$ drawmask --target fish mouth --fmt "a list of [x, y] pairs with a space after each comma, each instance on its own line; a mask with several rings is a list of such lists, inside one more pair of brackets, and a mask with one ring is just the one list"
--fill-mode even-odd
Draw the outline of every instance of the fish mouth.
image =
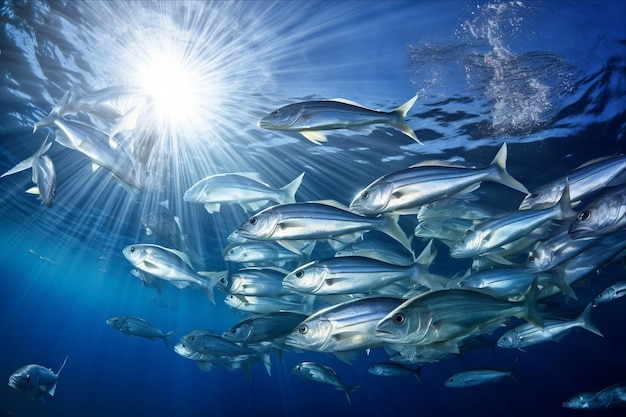
[[16, 377], [12, 375], [12, 377], [11, 375], [8, 382], [8, 386], [9, 386], [15, 389], [19, 389], [18, 382]]
[[396, 340], [400, 339], [398, 335], [390, 331], [384, 329], [380, 329], [378, 327], [375, 331], [375, 335], [380, 338], [386, 340]]

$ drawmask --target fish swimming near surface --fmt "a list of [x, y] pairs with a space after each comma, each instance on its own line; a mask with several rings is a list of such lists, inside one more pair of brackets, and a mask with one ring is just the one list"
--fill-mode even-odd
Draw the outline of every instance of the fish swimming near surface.
[[46, 395], [54, 396], [56, 389], [59, 375], [64, 367], [68, 358], [66, 358], [56, 374], [51, 369], [35, 364], [27, 365], [19, 369], [12, 374], [9, 379], [8, 385], [13, 388], [23, 393], [33, 399], [39, 397]]
[[468, 193], [478, 188], [483, 181], [490, 181], [497, 182], [524, 193], [528, 193], [526, 187], [510, 175], [506, 169], [507, 151], [507, 146], [504, 142], [500, 149], [490, 164], [483, 168], [473, 168], [454, 166], [444, 164], [432, 165], [418, 164], [405, 169], [384, 175], [373, 182], [355, 196], [349, 206], [352, 211], [362, 214], [379, 214], [393, 211], [402, 214], [415, 214], [419, 212], [421, 206], [458, 194]]
[[344, 383], [333, 369], [327, 366], [315, 362], [305, 361], [295, 366], [291, 372], [294, 375], [317, 382], [328, 384], [339, 390], [343, 390], [346, 394], [347, 400], [351, 405], [350, 394], [360, 387], [358, 386], [349, 386]]
[[569, 185], [570, 197], [573, 205], [583, 198], [595, 192], [601, 188], [626, 184], [626, 155], [617, 155], [614, 156], [595, 159], [584, 164], [580, 167], [569, 173], [564, 177], [541, 186], [535, 189], [525, 197], [519, 207], [520, 210], [545, 208], [553, 206], [561, 197], [566, 181]]
[[178, 330], [173, 330], [169, 332], [165, 333], [143, 318], [132, 316], [117, 316], [106, 319], [106, 324], [119, 331], [129, 336], [136, 336], [148, 339], [162, 339], [167, 347], [169, 347], [169, 338]]
[[357, 103], [342, 99], [298, 102], [279, 108], [264, 116], [258, 122], [258, 126], [265, 129], [300, 133], [307, 139], [319, 145], [328, 140], [323, 131], [341, 129], [357, 129], [376, 124], [386, 124], [398, 130], [418, 143], [422, 144], [417, 137], [412, 129], [405, 123], [404, 118], [417, 99], [417, 94], [413, 98], [394, 110], [387, 112], [369, 109]]
[[56, 173], [54, 165], [49, 156], [44, 154], [48, 151], [53, 142], [47, 142], [48, 137], [46, 137], [41, 147], [30, 157], [22, 161], [12, 168], [1, 175], [0, 178], [6, 176], [31, 168], [32, 172], [32, 182], [36, 185], [25, 192], [32, 194], [37, 194], [47, 207], [52, 207], [52, 201], [56, 195]]
[[110, 120], [119, 119], [116, 124], [111, 130], [109, 137], [113, 138], [117, 133], [127, 130], [134, 129], [141, 112], [150, 101], [151, 97], [137, 87], [120, 85], [112, 86], [90, 92], [84, 92], [77, 86], [69, 89], [51, 111], [47, 117], [35, 123], [33, 131], [36, 132], [39, 128], [53, 124], [55, 119], [68, 115], [83, 113], [91, 115], [98, 119]]
[[295, 203], [295, 195], [301, 183], [304, 173], [301, 174], [288, 184], [279, 189], [274, 189], [262, 181], [258, 173], [226, 173], [209, 176], [197, 182], [184, 192], [183, 198], [185, 202], [203, 204], [209, 214], [219, 212], [222, 204], [239, 204], [244, 210], [255, 212], [266, 206], [270, 201], [278, 204]]

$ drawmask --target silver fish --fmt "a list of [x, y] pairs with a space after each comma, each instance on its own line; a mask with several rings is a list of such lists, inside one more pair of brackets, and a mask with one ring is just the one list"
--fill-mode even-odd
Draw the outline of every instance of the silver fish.
[[436, 251], [432, 252], [432, 240], [424, 250], [416, 262], [408, 266], [395, 265], [365, 257], [338, 257], [325, 260], [317, 260], [306, 264], [296, 269], [284, 277], [282, 286], [297, 291], [312, 294], [348, 294], [362, 292], [371, 292], [396, 282], [404, 280], [412, 280], [431, 289], [441, 289], [449, 279], [432, 275], [428, 271], [428, 267], [436, 255]]
[[575, 319], [571, 320], [563, 319], [544, 319], [544, 324], [543, 329], [538, 329], [532, 325], [527, 324], [523, 324], [503, 334], [497, 341], [497, 346], [505, 348], [517, 348], [517, 349], [551, 340], [559, 340], [575, 327], [581, 327], [598, 335], [603, 336], [599, 330], [591, 321], [591, 312], [594, 304], [589, 304], [585, 310]]
[[299, 203], [276, 205], [265, 209], [251, 217], [229, 236], [229, 240], [241, 238], [256, 240], [275, 240], [288, 249], [293, 249], [290, 240], [300, 240], [321, 239], [337, 243], [344, 247], [361, 235], [372, 230], [377, 230], [388, 235], [410, 249], [410, 241], [398, 225], [398, 216], [389, 216], [367, 217], [359, 215], [330, 202], [305, 202]]
[[484, 168], [472, 168], [443, 165], [415, 165], [406, 169], [387, 174], [377, 179], [356, 195], [350, 205], [350, 209], [360, 214], [376, 214], [390, 212], [396, 212], [404, 214], [411, 214], [418, 213], [420, 206], [457, 194], [469, 192], [478, 188], [483, 181], [492, 181], [497, 182], [524, 193], [528, 192], [526, 188], [506, 171], [507, 145], [504, 143], [490, 165]]
[[497, 382], [506, 377], [509, 377], [515, 380], [514, 374], [513, 370], [506, 371], [490, 369], [476, 369], [467, 371], [460, 372], [451, 376], [444, 384], [447, 387], [459, 388]]
[[293, 264], [300, 265], [307, 262], [316, 244], [315, 240], [307, 241], [292, 241], [289, 250], [274, 241], [248, 241], [241, 243], [232, 243], [224, 249], [223, 254], [225, 260], [240, 263], [247, 267], [255, 267], [272, 266], [285, 267]]
[[114, 316], [106, 320], [106, 324], [119, 331], [129, 336], [136, 336], [148, 339], [162, 339], [167, 347], [169, 346], [169, 338], [178, 330], [173, 330], [169, 332], [165, 333], [143, 318], [132, 316]]
[[334, 352], [349, 351], [359, 349], [368, 349], [383, 345], [383, 340], [379, 339], [374, 331], [378, 322], [390, 312], [404, 302], [404, 299], [389, 297], [374, 297], [352, 300], [323, 309], [310, 316], [291, 332], [285, 343], [295, 348], [320, 352]]
[[417, 94], [414, 97], [396, 109], [389, 112], [385, 112], [369, 109], [357, 103], [343, 99], [299, 102], [282, 107], [262, 117], [258, 122], [258, 126], [266, 129], [300, 133], [307, 139], [318, 145], [327, 141], [326, 135], [321, 131], [340, 129], [353, 129], [376, 124], [386, 124], [393, 127], [412, 139], [421, 144], [414, 132], [403, 120], [417, 98]]
[[304, 172], [288, 184], [278, 190], [261, 181], [259, 173], [225, 173], [209, 176], [199, 181], [184, 192], [183, 200], [192, 203], [203, 204], [209, 214], [219, 212], [222, 204], [237, 204], [247, 211], [256, 212], [271, 202], [279, 204], [295, 203], [295, 195], [301, 183]]
[[371, 366], [368, 368], [368, 372], [375, 375], [389, 377], [405, 377], [414, 376], [419, 382], [420, 380], [421, 367], [414, 369], [398, 364], [394, 363], [380, 363]]
[[173, 285], [181, 289], [193, 284], [203, 289], [211, 301], [215, 304], [213, 290], [216, 283], [224, 276], [225, 272], [221, 271], [215, 272], [201, 271], [197, 271], [193, 268], [187, 255], [179, 251], [152, 244], [136, 244], [125, 247], [122, 251], [127, 260], [134, 266], [139, 269], [161, 279], [169, 281]]
[[56, 129], [56, 142], [66, 147], [77, 151], [88, 157], [92, 162], [92, 169], [104, 168], [113, 174], [113, 176], [134, 189], [152, 191], [152, 187], [147, 187], [149, 173], [144, 173], [130, 153], [126, 152], [124, 148], [119, 146], [114, 149], [108, 145], [108, 135], [92, 126], [76, 121], [58, 118], [54, 120], [53, 125]]
[[151, 98], [140, 89], [132, 86], [112, 86], [91, 92], [84, 93], [78, 86], [68, 90], [59, 102], [55, 106], [47, 117], [35, 123], [33, 132], [36, 132], [39, 128], [53, 124], [55, 119], [68, 115], [80, 113], [87, 113], [99, 119], [119, 119], [111, 131], [110, 139], [119, 132], [135, 128], [137, 121], [142, 109], [149, 103]]
[[52, 201], [56, 195], [56, 172], [52, 161], [48, 155], [44, 155], [34, 159], [32, 167], [32, 180], [37, 186], [26, 191], [30, 193], [38, 194], [41, 199], [47, 207], [52, 207]]
[[575, 256], [594, 244], [596, 237], [573, 239], [569, 234], [567, 227], [553, 236], [536, 244], [533, 249], [529, 252], [526, 264], [527, 271], [535, 273], [550, 270]]
[[622, 297], [626, 295], [626, 281], [620, 281], [604, 289], [599, 295], [594, 298], [594, 304], [598, 304], [608, 302]]
[[522, 317], [541, 329], [543, 321], [536, 308], [536, 301], [538, 294], [538, 289], [534, 281], [522, 302], [512, 302], [501, 300], [475, 290], [465, 289], [452, 289], [432, 291], [415, 297], [408, 300], [386, 315], [376, 326], [376, 335], [386, 342], [396, 344], [409, 344], [424, 345], [439, 342], [443, 342], [465, 336], [479, 334], [510, 317]]
[[18, 391], [23, 393], [31, 398], [41, 397], [47, 394], [54, 397], [59, 376], [67, 361], [67, 356], [56, 374], [51, 369], [35, 364], [27, 365], [15, 371], [9, 378], [8, 385]]
[[303, 314], [287, 312], [278, 312], [251, 316], [239, 322], [222, 334], [225, 339], [245, 345], [249, 345], [264, 342], [270, 342], [286, 336], [302, 322], [308, 317]]
[[284, 311], [309, 315], [313, 310], [313, 304], [315, 300], [314, 296], [293, 296], [291, 295], [279, 297], [272, 297], [241, 295], [229, 295], [224, 299], [225, 304], [232, 308], [242, 311], [254, 313], [258, 314], [263, 313], [271, 313]]
[[626, 183], [626, 155], [617, 155], [593, 160], [570, 172], [564, 177], [552, 182], [546, 184], [534, 190], [525, 197], [519, 207], [520, 210], [529, 209], [537, 209], [551, 207], [561, 198], [562, 192], [567, 181], [569, 184], [569, 193], [573, 203], [604, 187], [610, 186], [614, 186]]
[[462, 258], [489, 253], [498, 252], [505, 245], [518, 239], [522, 238], [537, 229], [546, 225], [555, 220], [563, 220], [576, 214], [571, 208], [567, 186], [558, 204], [550, 208], [534, 210], [517, 211], [500, 215], [495, 218], [482, 221], [472, 226], [462, 238], [457, 241], [450, 251], [450, 255], [455, 258]]
[[253, 267], [238, 270], [220, 279], [217, 284], [217, 288], [228, 294], [232, 294], [271, 297], [278, 297], [292, 293], [292, 291], [282, 285], [283, 279], [288, 272], [277, 268], [259, 268]]
[[600, 196], [587, 205], [578, 215], [576, 219], [570, 226], [569, 233], [572, 238], [579, 238], [593, 236], [603, 235], [620, 230], [626, 230], [626, 187], [622, 186], [616, 186], [608, 189]]
[[347, 400], [351, 405], [350, 394], [360, 387], [358, 386], [348, 386], [344, 383], [333, 369], [327, 366], [315, 362], [305, 361], [297, 365], [292, 369], [291, 373], [297, 376], [313, 381], [328, 384], [339, 390], [343, 390], [346, 394]]

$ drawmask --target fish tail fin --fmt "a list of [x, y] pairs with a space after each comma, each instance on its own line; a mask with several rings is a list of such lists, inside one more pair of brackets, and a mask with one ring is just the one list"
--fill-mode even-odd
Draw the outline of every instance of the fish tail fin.
[[507, 154], [508, 154], [506, 141], [504, 142], [500, 149], [492, 161], [490, 166], [494, 168], [496, 172], [496, 177], [495, 175], [494, 181], [498, 182], [511, 188], [529, 195], [530, 193], [527, 188], [509, 174], [506, 168]]
[[71, 101], [76, 92], [74, 88], [69, 88], [58, 103], [54, 107], [46, 117], [40, 120], [35, 123], [33, 129], [33, 133], [36, 133], [40, 127], [48, 126], [52, 125], [57, 118], [61, 117], [66, 108]]
[[179, 329], [175, 329], [165, 334], [163, 338], [165, 344], [168, 349], [169, 347], [169, 340], [173, 334], [174, 335], [178, 330]]
[[51, 146], [52, 142], [47, 143], [48, 137], [47, 135], [42, 145], [35, 153], [26, 159], [20, 162], [12, 168], [1, 175], [0, 174], [0, 178], [9, 175], [31, 168], [33, 164], [34, 160], [45, 154]]
[[287, 204], [291, 203], [295, 203], [295, 195], [302, 181], [302, 179], [305, 173], [303, 172], [296, 178], [288, 184], [281, 188], [284, 193], [283, 203]]
[[267, 372], [270, 377], [271, 375], [271, 363], [270, 354], [268, 353], [261, 355], [261, 358], [265, 366]]
[[524, 317], [528, 322], [532, 324], [536, 327], [542, 330], [544, 326], [542, 317], [539, 314], [537, 307], [537, 301], [540, 291], [537, 285], [537, 278], [535, 278], [526, 293], [524, 298], [525, 308]]
[[387, 213], [382, 216], [387, 220], [385, 224], [381, 231], [394, 239], [403, 245], [409, 252], [413, 253], [412, 246], [412, 242], [413, 236], [407, 237], [404, 232], [400, 227], [398, 223], [400, 215], [396, 213]]
[[215, 304], [215, 299], [213, 290], [218, 281], [228, 272], [226, 271], [219, 271], [215, 272], [207, 271], [198, 271], [198, 274], [205, 278], [206, 278], [205, 283], [202, 287], [204, 292], [212, 303]]
[[388, 124], [411, 138], [423, 146], [423, 143], [418, 139], [413, 130], [410, 126], [408, 126], [404, 120], [409, 110], [411, 109], [418, 97], [417, 93], [416, 95], [406, 102], [391, 112], [395, 119], [389, 121]]
[[132, 130], [135, 129], [139, 116], [143, 107], [139, 105], [131, 110], [126, 114], [119, 119], [119, 120], [111, 130], [109, 134], [109, 146], [113, 149], [117, 148], [117, 143], [114, 138], [118, 133], [128, 130]]
[[64, 361], [59, 369], [56, 374], [57, 376], [57, 378], [66, 364], [68, 357], [66, 354], [66, 359], [65, 357]]
[[599, 336], [603, 337], [603, 334], [601, 332], [591, 320], [591, 312], [594, 306], [593, 302], [589, 304], [581, 314], [578, 319], [580, 323], [580, 327], [581, 327]]
[[352, 387], [347, 386], [344, 391], [345, 391], [348, 402], [351, 406], [351, 403], [350, 394], [360, 388], [360, 386], [350, 386]]

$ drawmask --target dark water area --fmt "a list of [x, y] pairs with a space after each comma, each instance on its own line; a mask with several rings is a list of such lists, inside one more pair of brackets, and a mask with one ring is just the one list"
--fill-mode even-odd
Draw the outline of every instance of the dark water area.
[[[564, 176], [590, 160], [626, 153], [626, 5], [623, 1], [557, 2], [492, 2], [438, 1], [340, 2], [6, 1], [0, 2], [0, 171], [5, 172], [34, 153], [48, 136], [52, 145], [46, 153], [55, 164], [57, 190], [51, 208], [25, 190], [33, 186], [30, 169], [0, 178], [0, 377], [6, 379], [21, 366], [36, 362], [56, 372], [68, 355], [55, 395], [33, 400], [0, 383], [0, 416], [228, 416], [251, 415], [300, 416], [529, 416], [624, 415], [624, 408], [572, 411], [561, 404], [578, 393], [598, 390], [626, 380], [625, 298], [597, 305], [590, 316], [604, 337], [577, 327], [558, 342], [550, 341], [518, 350], [495, 346], [500, 335], [525, 321], [515, 317], [486, 337], [487, 345], [422, 366], [420, 378], [384, 377], [368, 373], [369, 366], [390, 360], [382, 346], [360, 351], [351, 364], [323, 352], [285, 350], [271, 353], [271, 376], [259, 361], [246, 372], [216, 364], [208, 373], [174, 351], [174, 345], [193, 328], [223, 333], [248, 315], [223, 303], [228, 294], [215, 290], [215, 306], [198, 287], [177, 288], [162, 279], [158, 287], [145, 286], [129, 273], [133, 267], [121, 252], [125, 246], [146, 243], [171, 246], [162, 236], [148, 235], [142, 217], [163, 209], [178, 217], [187, 252], [196, 270], [236, 272], [243, 265], [223, 259], [228, 236], [252, 215], [237, 204], [222, 204], [220, 212], [209, 214], [202, 205], [183, 201], [184, 192], [204, 177], [223, 173], [254, 172], [276, 189], [305, 173], [295, 198], [299, 202], [335, 200], [347, 207], [358, 192], [382, 175], [431, 160], [469, 167], [487, 167], [504, 142], [508, 145], [507, 172], [531, 190]], [[60, 144], [55, 128], [32, 129], [34, 124], [47, 116], [68, 90], [88, 92], [115, 86], [137, 86], [161, 101], [138, 118], [136, 130], [159, 136], [146, 155], [138, 144], [131, 151], [146, 167], [148, 190], [136, 190], [103, 168], [93, 171], [91, 160], [83, 153]], [[289, 103], [342, 97], [373, 109], [391, 111], [417, 94], [418, 98], [404, 118], [423, 146], [390, 125], [377, 124], [369, 129], [327, 131], [328, 141], [318, 146], [298, 133], [261, 129], [256, 123], [262, 116]], [[563, 318], [575, 318], [604, 288], [626, 278], [624, 251], [596, 265], [573, 287], [577, 300], [558, 294], [540, 301], [543, 309]], [[495, 214], [516, 211], [525, 195], [504, 185], [486, 181], [470, 194]], [[164, 331], [177, 330], [167, 346], [161, 341], [123, 335], [104, 323], [107, 318], [120, 315], [140, 316]], [[292, 375], [292, 368], [304, 360], [331, 366], [348, 386], [358, 386], [347, 402], [345, 392]], [[476, 368], [508, 370], [515, 366], [515, 379], [463, 388], [446, 388], [445, 381], [455, 373]], [[462, 276], [472, 266], [472, 258], [451, 258], [449, 246], [435, 238], [438, 253], [428, 270], [452, 279]], [[116, 121], [78, 112], [71, 117], [108, 132]], [[316, 243], [310, 261], [332, 257], [335, 251], [325, 242]], [[412, 214], [399, 217], [404, 234], [412, 237], [419, 220]], [[382, 232], [365, 233], [363, 243], [391, 242]], [[413, 237], [412, 250], [418, 256], [429, 240]], [[528, 249], [511, 258], [523, 267]]]

